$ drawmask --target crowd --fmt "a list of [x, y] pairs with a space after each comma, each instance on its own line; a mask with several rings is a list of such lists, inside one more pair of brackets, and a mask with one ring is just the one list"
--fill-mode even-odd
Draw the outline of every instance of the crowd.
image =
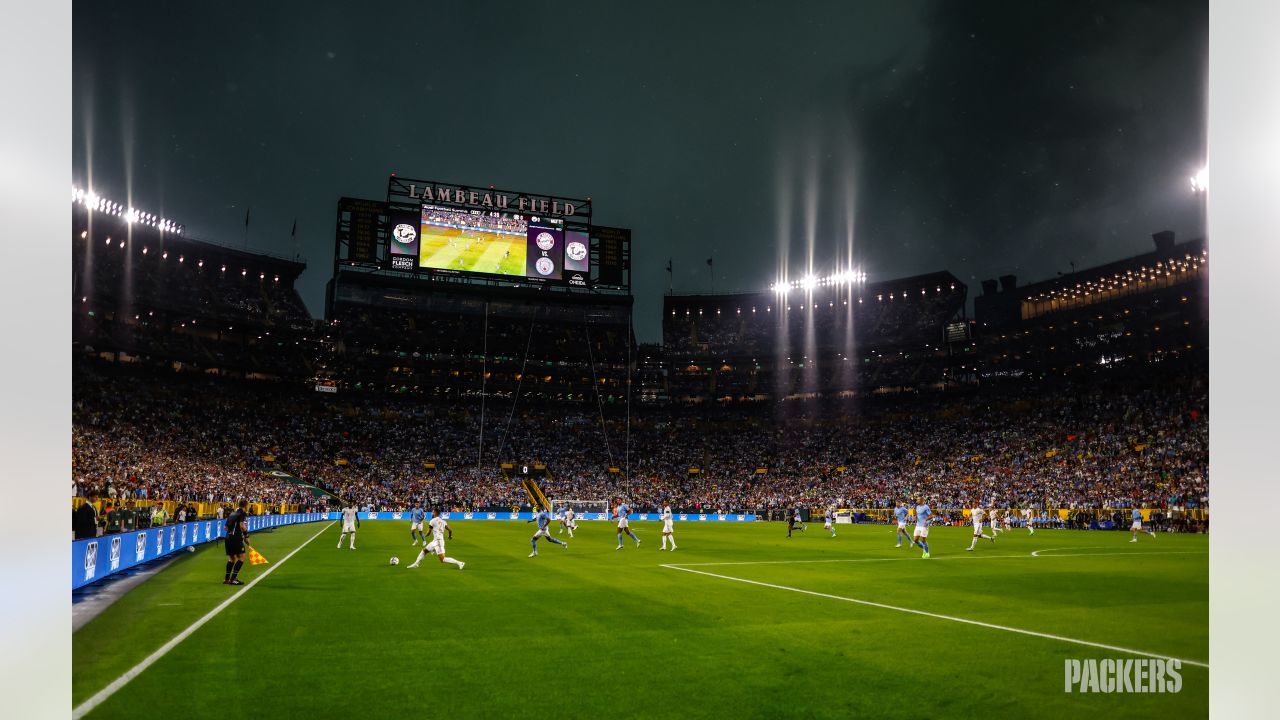
[[608, 500], [622, 496], [639, 508], [666, 503], [692, 511], [761, 511], [792, 506], [882, 508], [922, 496], [941, 509], [986, 505], [1045, 508], [1206, 507], [1208, 502], [1207, 384], [1204, 378], [1118, 387], [1062, 385], [900, 398], [865, 398], [839, 405], [796, 402], [740, 406], [636, 408], [629, 426], [618, 407], [564, 410], [564, 406], [489, 398], [482, 426], [479, 401], [410, 399], [381, 393], [326, 394], [302, 392], [294, 385], [129, 370], [82, 363], [76, 366], [73, 420], [73, 480], [83, 496], [196, 501], [305, 502], [296, 486], [274, 480], [265, 471], [280, 468], [369, 509], [396, 509], [418, 502], [463, 509], [508, 508], [528, 503], [518, 479], [501, 470], [500, 463], [545, 463], [547, 471], [538, 481], [548, 497]]

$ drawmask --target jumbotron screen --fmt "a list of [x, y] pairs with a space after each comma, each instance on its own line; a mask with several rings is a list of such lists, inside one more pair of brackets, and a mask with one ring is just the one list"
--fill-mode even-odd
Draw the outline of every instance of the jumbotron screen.
[[566, 258], [572, 265], [585, 267], [587, 257], [585, 239], [577, 237], [580, 233], [570, 233], [572, 247], [566, 248], [566, 234], [561, 219], [522, 214], [466, 210], [423, 204], [421, 211], [418, 266], [435, 270], [560, 281], [564, 276]]

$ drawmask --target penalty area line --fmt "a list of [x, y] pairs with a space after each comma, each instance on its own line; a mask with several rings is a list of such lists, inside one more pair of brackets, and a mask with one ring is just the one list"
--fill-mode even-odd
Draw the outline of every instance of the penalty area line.
[[675, 565], [661, 565], [661, 567], [715, 578], [835, 600], [871, 607], [927, 617], [1002, 631], [1129, 654], [1168, 660], [1177, 660], [1181, 663], [1209, 669], [1209, 663], [1175, 657], [1147, 651], [1111, 645], [1051, 634], [989, 623], [864, 600], [723, 575]]
[[262, 573], [180, 633], [101, 690], [73, 709], [73, 719], [78, 720], [90, 712], [163, 657], [175, 647], [234, 602], [290, 559], [294, 555], [332, 526], [337, 521], [331, 521], [283, 558], [269, 567]]

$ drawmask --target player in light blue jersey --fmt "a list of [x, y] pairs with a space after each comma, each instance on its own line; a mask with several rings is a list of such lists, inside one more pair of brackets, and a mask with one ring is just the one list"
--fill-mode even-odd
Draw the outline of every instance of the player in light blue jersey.
[[426, 514], [420, 504], [415, 504], [415, 506], [411, 511], [411, 545], [417, 545], [420, 539], [424, 547], [427, 543], [427, 539], [423, 529]]
[[916, 516], [916, 525], [914, 529], [914, 533], [913, 544], [923, 549], [922, 559], [929, 559], [930, 555], [929, 548], [927, 540], [929, 527], [932, 515], [932, 510], [922, 497], [915, 510]]
[[636, 542], [637, 549], [640, 544], [640, 539], [633, 534], [629, 527], [629, 519], [630, 508], [620, 497], [614, 512], [614, 517], [617, 521], [617, 534], [618, 544], [615, 549], [619, 550], [623, 548], [623, 542], [622, 538], [624, 533]]
[[907, 527], [908, 511], [906, 505], [899, 501], [894, 512], [897, 522], [897, 545], [894, 547], [901, 548], [904, 537], [908, 542], [908, 547], [911, 547], [911, 537], [907, 531]]
[[1144, 532], [1153, 538], [1156, 536], [1152, 531], [1144, 529], [1142, 523], [1142, 515], [1140, 509], [1134, 508], [1132, 511], [1131, 542], [1137, 543], [1137, 535], [1139, 531]]
[[553, 537], [548, 529], [551, 521], [551, 515], [544, 509], [538, 509], [533, 518], [527, 522], [537, 522], [538, 527], [531, 539], [532, 552], [527, 557], [535, 557], [538, 555], [537, 548], [537, 542], [539, 538], [545, 538], [550, 542], [561, 546], [567, 550], [568, 544]]

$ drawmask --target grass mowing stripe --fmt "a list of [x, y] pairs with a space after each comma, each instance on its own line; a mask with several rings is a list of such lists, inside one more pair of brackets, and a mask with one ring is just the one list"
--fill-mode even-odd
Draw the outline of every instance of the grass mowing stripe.
[[700, 575], [831, 599], [884, 609], [988, 628], [1119, 652], [1161, 659], [1173, 659], [1185, 664], [1208, 668], [1209, 663], [1173, 657], [1156, 653], [1033, 631], [994, 624], [869, 601], [835, 595], [696, 570], [681, 566], [663, 564], [662, 567]]
[[[1034, 551], [1029, 555], [961, 555], [932, 558], [933, 561], [948, 560], [1011, 559], [1074, 557], [1090, 557], [1136, 555], [1207, 554], [1207, 551], [1153, 551], [1094, 553], [1076, 553], [1052, 555], [1038, 555], [1041, 551]], [[913, 555], [909, 557], [808, 560], [758, 561], [713, 562], [707, 563], [683, 563], [665, 564], [661, 566], [673, 568], [717, 566], [748, 565], [850, 563], [877, 562], [890, 562], [920, 560], [918, 556]]]
[[122, 688], [206, 623], [282, 565], [308, 544], [323, 533], [337, 521], [332, 521], [280, 560], [165, 644], [73, 710], [73, 718], [77, 720], [83, 717]]

